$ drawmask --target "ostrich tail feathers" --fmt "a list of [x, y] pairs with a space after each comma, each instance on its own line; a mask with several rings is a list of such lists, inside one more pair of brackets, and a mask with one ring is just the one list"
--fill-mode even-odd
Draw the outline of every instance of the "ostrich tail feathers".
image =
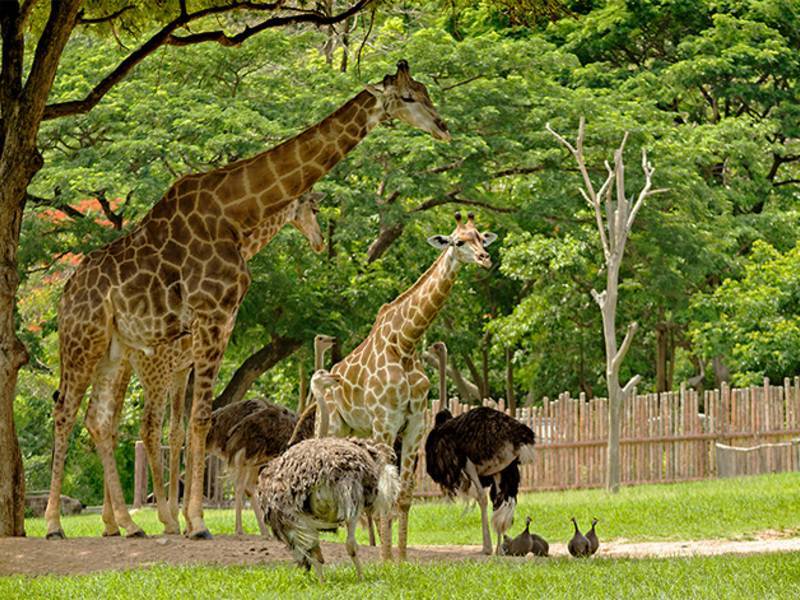
[[502, 534], [509, 530], [513, 524], [514, 515], [516, 506], [516, 498], [510, 498], [502, 503], [499, 507], [493, 510], [492, 519], [491, 519], [493, 527], [498, 534]]
[[530, 464], [534, 462], [535, 455], [534, 454], [534, 444], [525, 444], [519, 447], [519, 460], [520, 464]]
[[390, 513], [399, 496], [401, 484], [397, 468], [393, 465], [384, 465], [378, 483], [378, 491], [373, 509], [379, 515], [385, 515]]

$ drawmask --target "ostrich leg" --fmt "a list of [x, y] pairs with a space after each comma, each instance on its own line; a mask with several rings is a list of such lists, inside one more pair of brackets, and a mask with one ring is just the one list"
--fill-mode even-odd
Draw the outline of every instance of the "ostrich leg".
[[483, 547], [482, 552], [487, 555], [492, 555], [492, 544], [489, 527], [487, 511], [487, 502], [486, 493], [480, 482], [478, 474], [475, 466], [468, 458], [464, 469], [475, 490], [476, 498], [481, 511], [482, 532], [483, 540]]

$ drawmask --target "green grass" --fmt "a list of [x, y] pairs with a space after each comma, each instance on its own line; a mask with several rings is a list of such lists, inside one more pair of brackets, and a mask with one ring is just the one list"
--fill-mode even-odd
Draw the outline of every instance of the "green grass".
[[594, 559], [585, 561], [566, 559], [539, 559], [535, 561], [496, 559], [486, 562], [386, 565], [367, 565], [364, 581], [357, 581], [351, 565], [326, 568], [327, 583], [319, 585], [310, 575], [299, 569], [286, 566], [265, 567], [163, 567], [67, 577], [9, 577], [0, 579], [0, 598], [174, 598], [178, 594], [195, 598], [412, 598], [516, 598], [533, 597], [580, 598], [800, 598], [800, 554], [774, 554], [756, 556], [631, 560]]
[[[623, 488], [619, 494], [611, 495], [602, 490], [589, 490], [528, 494], [520, 497], [514, 533], [519, 531], [522, 520], [529, 513], [533, 519], [533, 529], [550, 541], [566, 541], [571, 535], [570, 516], [575, 515], [584, 527], [593, 515], [602, 520], [597, 529], [603, 539], [655, 540], [722, 539], [746, 539], [763, 530], [770, 529], [800, 534], [800, 472], [667, 485], [651, 485]], [[412, 506], [409, 531], [410, 544], [480, 544], [480, 513], [476, 506], [463, 516], [463, 503], [421, 502]], [[68, 536], [99, 536], [103, 529], [99, 514], [63, 518], [63, 526]], [[232, 533], [234, 523], [232, 510], [207, 510], [206, 522], [213, 533]], [[153, 510], [145, 509], [133, 516], [149, 535], [161, 533], [162, 529]], [[28, 519], [25, 526], [29, 536], [43, 536], [45, 532], [44, 519]], [[252, 512], [248, 509], [245, 513], [245, 529], [253, 533], [258, 532]], [[365, 540], [365, 532], [359, 532], [360, 542]]]

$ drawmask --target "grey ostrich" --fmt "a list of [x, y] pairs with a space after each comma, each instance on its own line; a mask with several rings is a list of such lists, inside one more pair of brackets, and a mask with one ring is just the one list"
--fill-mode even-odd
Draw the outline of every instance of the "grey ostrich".
[[300, 566], [314, 570], [319, 580], [323, 582], [322, 565], [324, 561], [319, 543], [319, 532], [347, 526], [346, 548], [360, 579], [362, 571], [357, 555], [355, 532], [360, 513], [386, 515], [395, 503], [401, 487], [393, 450], [386, 445], [365, 439], [324, 437], [303, 440], [289, 448], [285, 453], [268, 464], [261, 474], [258, 487], [259, 502], [274, 534], [288, 546]]
[[448, 409], [442, 410], [436, 415], [434, 427], [428, 435], [425, 446], [427, 473], [450, 496], [458, 493], [474, 495], [481, 509], [483, 541], [483, 553], [492, 555], [492, 547], [487, 515], [487, 503], [484, 488], [489, 487], [493, 506], [492, 525], [498, 537], [496, 553], [499, 553], [504, 533], [512, 526], [520, 478], [519, 465], [533, 462], [534, 432], [527, 426], [499, 411], [486, 407], [478, 407], [454, 418]]

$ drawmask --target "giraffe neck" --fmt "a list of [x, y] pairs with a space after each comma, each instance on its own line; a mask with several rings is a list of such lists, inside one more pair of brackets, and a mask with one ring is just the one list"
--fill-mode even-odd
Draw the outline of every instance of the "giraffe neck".
[[294, 137], [267, 151], [250, 159], [238, 162], [206, 175], [209, 187], [214, 187], [214, 192], [228, 220], [242, 232], [251, 231], [285, 202], [298, 197], [329, 171], [377, 125], [387, 117], [382, 106], [370, 92], [364, 90], [323, 120]]
[[263, 220], [253, 230], [243, 232], [240, 251], [244, 259], [248, 261], [266, 245], [267, 245], [271, 240], [293, 216], [295, 211], [295, 202], [290, 202], [287, 205]]
[[447, 248], [424, 274], [408, 289], [389, 305], [390, 312], [385, 313], [392, 321], [393, 330], [398, 333], [397, 339], [403, 350], [407, 352], [415, 347], [448, 298], [461, 264], [454, 256], [453, 248]]

